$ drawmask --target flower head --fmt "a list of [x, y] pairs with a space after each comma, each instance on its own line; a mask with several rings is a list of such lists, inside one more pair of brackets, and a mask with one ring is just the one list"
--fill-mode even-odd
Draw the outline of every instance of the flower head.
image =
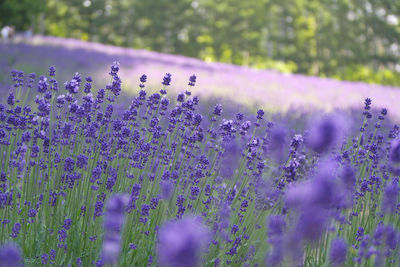
[[166, 86], [169, 86], [171, 81], [171, 76], [173, 76], [169, 73], [166, 73], [163, 79], [163, 80], [162, 84]]
[[346, 260], [347, 252], [347, 245], [345, 240], [341, 238], [335, 238], [332, 242], [329, 256], [330, 258], [330, 262], [331, 262], [333, 266], [339, 266], [344, 264]]
[[331, 115], [323, 118], [319, 120], [312, 124], [309, 135], [307, 141], [308, 146], [318, 153], [322, 153], [327, 151], [328, 149], [337, 144], [341, 137], [342, 131], [344, 124], [340, 117]]
[[22, 259], [21, 252], [19, 248], [16, 244], [10, 243], [9, 243], [0, 247], [0, 267], [11, 267], [18, 266]]
[[118, 260], [119, 255], [120, 251], [121, 241], [120, 231], [124, 222], [124, 213], [126, 205], [128, 200], [125, 195], [114, 195], [109, 199], [107, 206], [105, 218], [104, 227], [105, 234], [104, 235], [104, 240], [101, 255], [104, 263], [109, 264], [115, 264]]
[[159, 234], [159, 240], [157, 247], [159, 258], [159, 262], [161, 266], [172, 266], [177, 267], [194, 266], [198, 266], [198, 258], [201, 251], [208, 242], [210, 237], [210, 232], [197, 218], [187, 217], [180, 220], [168, 222], [161, 227]]
[[190, 76], [188, 85], [190, 86], [194, 86], [196, 82], [196, 77], [197, 79], [196, 75], [192, 74], [194, 75]]

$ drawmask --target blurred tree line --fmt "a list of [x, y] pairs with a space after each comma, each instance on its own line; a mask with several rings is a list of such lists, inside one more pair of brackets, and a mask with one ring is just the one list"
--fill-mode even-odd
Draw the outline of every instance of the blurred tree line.
[[261, 68], [273, 68], [283, 71], [393, 85], [400, 85], [400, 1], [395, 0], [224, 0], [48, 0], [1, 0], [0, 5], [0, 25], [13, 24], [20, 30], [30, 29], [34, 32], [63, 37], [69, 37], [121, 46], [139, 48], [200, 58], [209, 61], [218, 61]]

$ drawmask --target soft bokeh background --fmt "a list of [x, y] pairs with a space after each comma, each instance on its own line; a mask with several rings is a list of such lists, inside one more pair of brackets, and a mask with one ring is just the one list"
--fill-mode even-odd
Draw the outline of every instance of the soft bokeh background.
[[271, 112], [311, 111], [360, 108], [365, 97], [371, 97], [376, 108], [387, 107], [393, 117], [400, 118], [400, 111], [397, 107], [400, 99], [400, 41], [400, 1], [350, 0], [346, 1], [282, 0], [223, 0], [174, 0], [54, 0], [22, 1], [4, 0], [0, 4], [0, 27], [9, 25], [15, 28], [14, 37], [0, 41], [0, 86], [6, 88], [10, 82], [9, 71], [14, 68], [45, 75], [49, 65], [56, 66], [60, 82], [70, 79], [75, 72], [94, 76], [97, 86], [103, 86], [108, 80], [107, 74], [110, 63], [115, 60], [121, 63], [123, 86], [128, 94], [138, 91], [138, 77], [144, 73], [148, 74], [150, 87], [157, 90], [166, 71], [172, 73], [174, 93], [186, 89], [188, 77], [194, 73], [199, 77], [195, 92], [205, 99], [223, 98], [231, 103], [243, 105], [252, 110], [261, 107]]

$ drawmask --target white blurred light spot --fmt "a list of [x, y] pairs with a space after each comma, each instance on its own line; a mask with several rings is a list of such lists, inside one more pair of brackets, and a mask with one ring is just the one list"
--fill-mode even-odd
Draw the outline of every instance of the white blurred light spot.
[[83, 2], [83, 6], [85, 7], [89, 7], [91, 5], [91, 1], [89, 0], [87, 0]]
[[380, 8], [376, 10], [376, 14], [380, 17], [384, 17], [386, 14], [386, 13], [385, 9], [381, 8]]
[[393, 15], [389, 15], [388, 14], [387, 19], [388, 24], [394, 25], [398, 25], [398, 20], [397, 16]]
[[199, 5], [200, 4], [196, 1], [193, 1], [191, 4], [192, 8], [196, 9]]
[[105, 15], [108, 16], [111, 14], [112, 6], [109, 4], [108, 3], [105, 7]]
[[354, 21], [356, 18], [356, 14], [354, 12], [350, 11], [347, 13], [347, 19], [350, 21]]

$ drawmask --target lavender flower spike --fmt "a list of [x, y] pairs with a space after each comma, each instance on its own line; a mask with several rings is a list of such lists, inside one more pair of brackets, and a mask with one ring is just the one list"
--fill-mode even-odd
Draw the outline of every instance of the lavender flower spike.
[[346, 260], [347, 252], [347, 245], [345, 240], [341, 238], [336, 238], [332, 241], [331, 245], [330, 254], [330, 261], [332, 264], [332, 266], [340, 266], [344, 264]]
[[173, 267], [199, 266], [198, 262], [200, 253], [210, 240], [210, 232], [199, 220], [199, 218], [187, 217], [181, 220], [168, 222], [162, 226], [158, 236], [159, 240], [157, 246], [158, 259], [160, 266]]
[[18, 246], [12, 243], [10, 243], [4, 245], [0, 247], [0, 267], [14, 267], [18, 266], [21, 262], [22, 259], [21, 252]]
[[116, 264], [118, 260], [121, 247], [121, 238], [120, 234], [124, 221], [124, 213], [128, 200], [127, 196], [123, 195], [113, 195], [108, 202], [105, 218], [104, 227], [104, 238], [101, 256], [102, 259], [105, 264]]
[[308, 146], [318, 153], [324, 153], [330, 148], [334, 146], [339, 142], [342, 137], [344, 132], [343, 129], [347, 128], [345, 124], [345, 120], [338, 115], [331, 115], [322, 118], [312, 123], [307, 141]]

